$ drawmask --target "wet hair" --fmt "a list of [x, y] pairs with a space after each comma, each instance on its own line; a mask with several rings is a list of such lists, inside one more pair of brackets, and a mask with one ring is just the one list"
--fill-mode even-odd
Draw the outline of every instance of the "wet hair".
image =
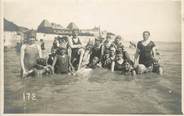
[[143, 34], [146, 33], [148, 33], [150, 36], [150, 32], [148, 31], [144, 31]]

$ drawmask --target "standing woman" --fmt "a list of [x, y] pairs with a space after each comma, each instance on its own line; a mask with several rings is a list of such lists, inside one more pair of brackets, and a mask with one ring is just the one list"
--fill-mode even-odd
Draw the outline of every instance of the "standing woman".
[[[139, 64], [143, 64], [146, 68], [146, 72], [153, 72], [153, 68], [154, 68], [153, 66], [155, 59], [156, 61], [155, 54], [156, 56], [155, 51], [155, 46], [156, 46], [154, 42], [149, 39], [150, 35], [150, 32], [148, 31], [144, 31], [143, 34], [143, 40], [142, 40], [138, 42], [135, 56], [135, 62], [138, 58], [139, 56]], [[161, 72], [163, 72], [161, 67], [159, 65], [158, 69], [158, 73], [161, 74], [163, 73]]]

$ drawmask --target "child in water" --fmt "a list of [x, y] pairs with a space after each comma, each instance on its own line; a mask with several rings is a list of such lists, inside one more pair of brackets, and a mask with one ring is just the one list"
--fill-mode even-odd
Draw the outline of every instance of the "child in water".
[[87, 65], [88, 68], [97, 69], [95, 68], [100, 68], [99, 61], [100, 61], [98, 57], [94, 57], [91, 62]]
[[34, 69], [33, 68], [34, 74], [34, 76], [38, 77], [44, 75], [49, 75], [54, 73], [52, 66], [47, 64], [47, 63], [46, 59], [42, 58], [38, 58], [40, 59], [37, 59], [37, 63]]
[[54, 67], [54, 73], [61, 74], [66, 73], [67, 74], [71, 72], [73, 72], [73, 67], [69, 59], [70, 59], [68, 55], [66, 53], [66, 49], [62, 48], [58, 48], [56, 52], [56, 56], [54, 58], [52, 66]]
[[163, 69], [160, 65], [159, 62], [161, 58], [160, 57], [160, 52], [159, 54], [158, 49], [155, 49], [155, 53], [156, 52], [154, 59], [153, 57], [152, 71], [152, 72], [157, 73], [161, 75], [163, 75]]
[[117, 51], [115, 60], [112, 62], [112, 72], [115, 71], [121, 71], [121, 74], [128, 75], [132, 75], [133, 77], [136, 73], [133, 67], [129, 61], [125, 59], [124, 61], [123, 56], [123, 55], [121, 51]]
[[124, 75], [130, 75], [135, 76], [136, 74], [136, 72], [132, 65], [131, 65], [129, 61], [125, 60], [122, 65], [123, 65], [122, 70], [121, 74], [122, 73]]

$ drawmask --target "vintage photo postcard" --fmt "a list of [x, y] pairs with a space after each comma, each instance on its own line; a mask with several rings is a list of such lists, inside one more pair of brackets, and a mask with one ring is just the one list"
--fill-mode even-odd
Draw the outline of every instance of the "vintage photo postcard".
[[184, 21], [182, 17], [182, 0], [3, 0], [1, 3], [1, 25], [2, 29], [1, 36], [1, 49], [2, 53], [1, 57], [2, 89], [2, 114], [63, 114], [140, 114], [153, 115], [157, 114], [170, 115], [181, 115], [182, 114], [182, 21]]

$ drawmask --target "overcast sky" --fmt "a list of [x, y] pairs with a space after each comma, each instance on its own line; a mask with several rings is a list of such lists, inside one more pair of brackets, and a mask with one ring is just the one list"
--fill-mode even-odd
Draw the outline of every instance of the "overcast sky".
[[36, 29], [43, 19], [46, 19], [50, 22], [54, 22], [60, 24], [65, 27], [71, 22], [73, 22], [81, 28], [92, 28], [95, 26], [100, 26], [102, 30], [105, 30], [113, 32], [116, 34], [122, 35], [123, 38], [129, 40], [138, 40], [142, 39], [142, 32], [145, 30], [149, 30], [151, 33], [151, 39], [155, 41], [181, 41], [181, 6], [180, 1], [174, 0], [4, 0], [4, 14], [5, 18], [21, 26]]

